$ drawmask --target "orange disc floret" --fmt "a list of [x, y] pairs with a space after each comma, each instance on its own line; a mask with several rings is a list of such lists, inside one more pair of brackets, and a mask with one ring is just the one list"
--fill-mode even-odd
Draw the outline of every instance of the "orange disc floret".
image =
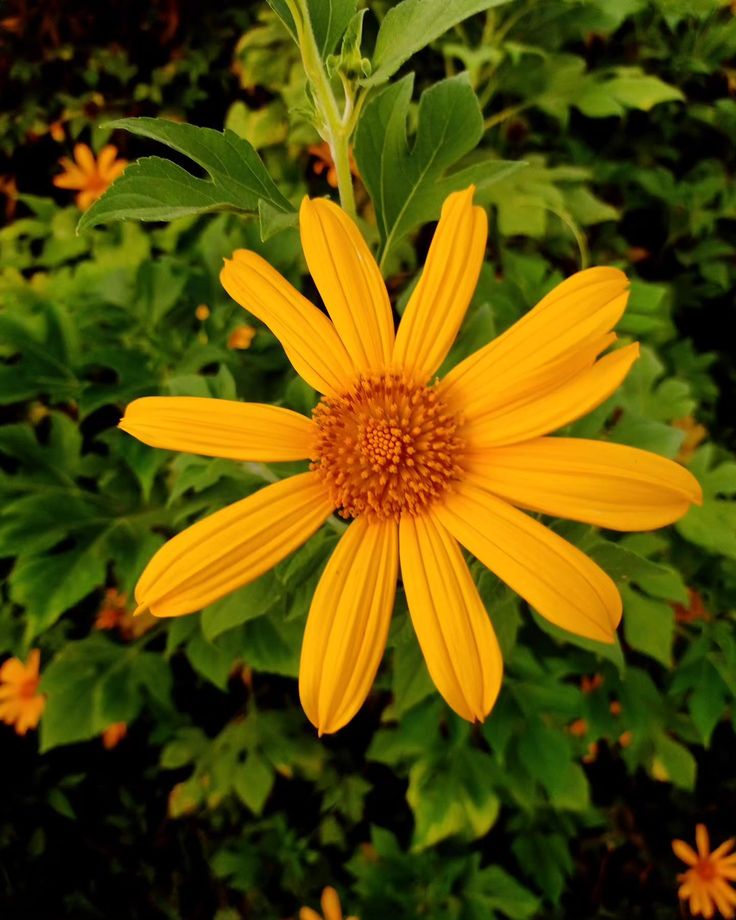
[[399, 519], [402, 514], [416, 515], [435, 501], [461, 473], [463, 441], [457, 434], [461, 420], [449, 410], [447, 404], [434, 387], [415, 383], [398, 372], [362, 376], [351, 390], [336, 397], [323, 397], [313, 412], [317, 433], [311, 467], [320, 476], [341, 516], [351, 518], [365, 515], [374, 519]]

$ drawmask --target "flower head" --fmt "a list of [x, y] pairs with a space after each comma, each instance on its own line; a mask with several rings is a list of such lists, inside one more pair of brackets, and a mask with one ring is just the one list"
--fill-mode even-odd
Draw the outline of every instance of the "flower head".
[[53, 178], [53, 184], [60, 188], [77, 190], [76, 203], [80, 210], [85, 210], [106, 191], [110, 184], [120, 176], [128, 164], [126, 160], [117, 158], [117, 148], [112, 145], [104, 146], [97, 159], [87, 144], [77, 143], [74, 148], [74, 160], [64, 156], [59, 162], [64, 171]]
[[151, 446], [253, 462], [310, 460], [310, 470], [276, 482], [197, 523], [167, 543], [150, 561], [136, 588], [136, 601], [157, 616], [178, 616], [201, 608], [258, 577], [304, 543], [335, 510], [350, 521], [323, 573], [311, 603], [301, 652], [300, 696], [307, 715], [320, 732], [335, 732], [355, 715], [369, 691], [384, 653], [400, 566], [411, 619], [432, 678], [448, 704], [463, 718], [479, 722], [490, 712], [502, 683], [502, 659], [495, 633], [460, 547], [465, 547], [553, 624], [588, 638], [612, 643], [621, 614], [621, 598], [611, 578], [583, 553], [524, 511], [541, 513], [627, 531], [646, 530], [676, 521], [702, 496], [697, 481], [684, 467], [651, 453], [614, 443], [547, 436], [602, 404], [621, 383], [639, 352], [635, 343], [602, 355], [617, 337], [610, 331], [624, 312], [629, 282], [616, 268], [595, 268], [580, 272], [552, 290], [524, 319], [436, 380], [470, 304], [484, 256], [488, 223], [470, 188], [447, 198], [422, 273], [396, 330], [387, 290], [376, 262], [354, 223], [331, 201], [304, 199], [300, 213], [301, 240], [307, 264], [329, 315], [313, 306], [255, 252], [239, 250], [226, 263], [220, 279], [232, 297], [269, 327], [280, 340], [295, 370], [322, 396], [311, 418], [269, 405], [180, 397], [138, 399], [128, 407], [120, 427]]
[[685, 872], [678, 874], [678, 880], [682, 882], [677, 893], [680, 899], [689, 901], [689, 908], [692, 915], [712, 918], [716, 910], [727, 920], [736, 917], [736, 890], [728, 883], [736, 881], [736, 853], [731, 852], [736, 844], [736, 839], [732, 838], [727, 840], [711, 852], [708, 831], [704, 824], [697, 824], [696, 829], [696, 840], [697, 852], [683, 840], [676, 839], [671, 842], [674, 854], [689, 867]]
[[[329, 886], [324, 888], [321, 897], [321, 902], [322, 916], [310, 907], [301, 907], [299, 914], [299, 920], [343, 920], [343, 914], [338, 893], [333, 887]], [[345, 918], [345, 920], [359, 920], [354, 916]]]
[[17, 734], [25, 735], [28, 730], [37, 727], [44, 709], [46, 699], [44, 695], [38, 692], [40, 681], [40, 650], [32, 649], [25, 664], [16, 657], [6, 660], [0, 668], [0, 720], [9, 725], [13, 725]]

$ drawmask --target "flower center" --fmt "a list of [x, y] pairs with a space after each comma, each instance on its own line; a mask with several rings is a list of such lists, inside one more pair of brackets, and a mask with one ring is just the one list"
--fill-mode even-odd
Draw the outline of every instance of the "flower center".
[[710, 858], [701, 858], [694, 867], [696, 872], [703, 881], [711, 881], [716, 877], [717, 873], [715, 867]]
[[35, 698], [40, 682], [40, 677], [30, 677], [21, 682], [18, 687], [18, 695], [20, 698], [25, 700]]
[[435, 388], [413, 383], [397, 372], [361, 377], [353, 389], [337, 397], [323, 397], [313, 412], [317, 435], [311, 468], [319, 474], [341, 516], [348, 518], [364, 514], [377, 518], [399, 518], [401, 514], [417, 515], [435, 501], [461, 473], [460, 463], [463, 444], [457, 433], [461, 420], [451, 412]]

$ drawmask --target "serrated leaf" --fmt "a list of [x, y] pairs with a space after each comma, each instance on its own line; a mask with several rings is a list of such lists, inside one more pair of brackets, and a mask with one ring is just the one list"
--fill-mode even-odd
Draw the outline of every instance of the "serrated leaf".
[[447, 170], [477, 146], [483, 132], [483, 118], [478, 102], [466, 75], [446, 79], [432, 86], [422, 94], [419, 104], [416, 136], [410, 148], [407, 136], [407, 123], [414, 79], [412, 74], [381, 90], [366, 106], [355, 135], [355, 154], [362, 178], [371, 196], [375, 208], [380, 236], [382, 260], [412, 229], [439, 216], [442, 204], [449, 193], [475, 184], [480, 188], [499, 180], [524, 164], [485, 159], [449, 174]]
[[190, 159], [207, 172], [208, 178], [198, 178], [171, 161], [158, 157], [144, 158], [131, 165], [83, 215], [79, 223], [79, 230], [110, 221], [130, 219], [167, 221], [178, 217], [221, 210], [231, 210], [256, 214], [262, 200], [283, 213], [293, 212], [293, 208], [272, 180], [256, 151], [247, 141], [231, 131], [219, 132], [215, 130], [153, 118], [124, 118], [109, 123], [109, 127], [121, 129], [158, 141]]
[[372, 73], [363, 83], [367, 86], [377, 86], [386, 82], [406, 60], [457, 24], [472, 15], [509, 2], [509, 0], [454, 0], [450, 3], [445, 0], [405, 0], [390, 7], [382, 21], [377, 38], [372, 61]]

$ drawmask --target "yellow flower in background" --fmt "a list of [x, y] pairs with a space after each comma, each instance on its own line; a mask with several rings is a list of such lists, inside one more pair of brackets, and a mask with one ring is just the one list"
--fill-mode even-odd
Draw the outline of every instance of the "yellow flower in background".
[[36, 728], [39, 722], [45, 706], [45, 696], [38, 692], [40, 681], [40, 650], [32, 649], [25, 664], [16, 657], [6, 660], [0, 668], [0, 720], [14, 727], [17, 735], [25, 735], [28, 730]]
[[[343, 920], [343, 913], [338, 893], [333, 887], [329, 886], [324, 888], [321, 898], [321, 902], [322, 916], [310, 907], [301, 907], [299, 914], [299, 920]], [[344, 919], [347, 920], [358, 920], [356, 916], [351, 916]]]
[[53, 184], [60, 188], [77, 190], [76, 203], [80, 210], [85, 210], [99, 197], [104, 193], [112, 182], [120, 176], [128, 164], [126, 160], [117, 158], [117, 148], [112, 145], [105, 146], [100, 152], [99, 157], [95, 158], [92, 150], [85, 144], [79, 143], [74, 146], [74, 160], [64, 156], [59, 162], [64, 171], [53, 178]]
[[727, 840], [711, 852], [708, 829], [702, 824], [697, 824], [696, 829], [696, 840], [697, 852], [683, 840], [676, 839], [671, 842], [675, 855], [690, 867], [677, 877], [682, 883], [677, 893], [680, 899], [689, 901], [689, 909], [692, 916], [714, 917], [716, 911], [727, 920], [736, 917], [736, 892], [729, 882], [736, 881], [736, 853], [731, 852], [736, 844], [736, 839], [732, 838]]
[[682, 466], [648, 452], [617, 444], [546, 435], [597, 408], [619, 386], [639, 353], [635, 343], [601, 356], [617, 337], [610, 331], [624, 312], [629, 287], [625, 275], [613, 268], [592, 268], [568, 278], [504, 334], [458, 364], [438, 382], [435, 375], [449, 353], [474, 291], [485, 253], [487, 221], [470, 188], [447, 198], [423, 270], [395, 334], [391, 304], [378, 266], [354, 223], [328, 200], [304, 200], [299, 216], [305, 259], [330, 317], [306, 300], [257, 253], [239, 249], [225, 265], [220, 279], [230, 295], [268, 326], [280, 340], [297, 373], [323, 396], [311, 417], [269, 405], [186, 397], [142, 398], [129, 405], [120, 426], [150, 446], [259, 463], [311, 459], [311, 470], [279, 481], [191, 526], [163, 546], [150, 561], [135, 590], [140, 610], [173, 617], [197, 610], [257, 578], [305, 542], [335, 510], [351, 521], [326, 566], [310, 607], [302, 648], [299, 681], [302, 706], [320, 733], [337, 731], [355, 715], [369, 691], [384, 653], [400, 566], [411, 619], [431, 675], [440, 693], [457, 713], [470, 721], [483, 720], [494, 704], [502, 681], [502, 658], [493, 628], [462, 553], [463, 546], [552, 623], [584, 637], [611, 643], [621, 616], [621, 598], [611, 578], [575, 547], [521, 509], [628, 531], [647, 530], [676, 521], [702, 496], [697, 480]]

